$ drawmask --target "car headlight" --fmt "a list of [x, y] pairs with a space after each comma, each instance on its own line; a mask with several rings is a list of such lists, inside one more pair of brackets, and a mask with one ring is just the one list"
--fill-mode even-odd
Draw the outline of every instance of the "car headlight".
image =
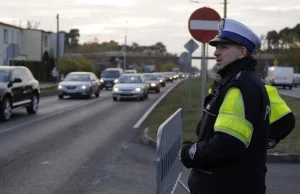
[[103, 83], [105, 81], [102, 79], [100, 79], [100, 82]]
[[156, 86], [156, 84], [155, 83], [151, 83], [151, 86]]
[[119, 90], [119, 88], [113, 88], [113, 91], [118, 92]]
[[80, 89], [86, 89], [88, 87], [84, 85], [80, 87], [82, 88]]
[[163, 82], [163, 80], [159, 80], [159, 82]]
[[140, 92], [141, 90], [141, 88], [137, 88], [134, 90]]
[[118, 81], [118, 79], [116, 79], [115, 78], [114, 83], [117, 83]]
[[172, 77], [169, 78], [172, 79]]
[[62, 89], [63, 88], [62, 85], [58, 85], [58, 89]]

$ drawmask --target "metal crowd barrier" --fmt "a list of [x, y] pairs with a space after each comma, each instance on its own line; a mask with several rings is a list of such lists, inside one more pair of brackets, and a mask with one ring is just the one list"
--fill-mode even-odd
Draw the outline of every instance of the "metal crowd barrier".
[[156, 157], [156, 194], [172, 194], [175, 192], [178, 182], [188, 194], [190, 190], [182, 183], [180, 179], [182, 174], [182, 164], [178, 157], [179, 152], [181, 148], [182, 142], [182, 109], [180, 108], [168, 118], [165, 122], [161, 124], [158, 130], [157, 136]]

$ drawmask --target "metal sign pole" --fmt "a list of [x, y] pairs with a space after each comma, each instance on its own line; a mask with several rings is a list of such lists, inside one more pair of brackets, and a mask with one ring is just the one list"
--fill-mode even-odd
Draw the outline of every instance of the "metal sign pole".
[[188, 89], [189, 91], [189, 95], [188, 106], [188, 110], [192, 109], [191, 108], [191, 83], [192, 85], [191, 80], [191, 73], [192, 75], [191, 71], [192, 67], [191, 69], [191, 61], [192, 63], [191, 58], [188, 64], [189, 66], [189, 85], [188, 83], [189, 87]]
[[204, 101], [206, 94], [206, 71], [205, 54], [205, 43], [202, 43], [202, 52], [201, 69], [201, 113], [202, 113], [204, 106]]

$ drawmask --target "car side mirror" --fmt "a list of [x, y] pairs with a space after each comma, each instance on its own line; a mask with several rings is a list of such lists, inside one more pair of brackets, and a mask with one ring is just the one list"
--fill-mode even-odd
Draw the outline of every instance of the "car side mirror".
[[22, 81], [22, 79], [20, 78], [15, 78], [13, 81], [13, 83], [21, 83]]

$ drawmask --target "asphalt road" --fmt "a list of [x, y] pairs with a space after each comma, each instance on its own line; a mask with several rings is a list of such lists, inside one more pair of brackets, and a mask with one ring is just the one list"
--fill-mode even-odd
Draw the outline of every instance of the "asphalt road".
[[[155, 172], [146, 167], [154, 168], [152, 149], [140, 143], [139, 138], [142, 130], [133, 128], [133, 126], [143, 114], [158, 98], [167, 89], [163, 88], [161, 94], [149, 94], [149, 98], [144, 101], [123, 101], [113, 102], [110, 91], [102, 91], [100, 97], [87, 100], [81, 99], [68, 99], [60, 100], [55, 96], [41, 98], [39, 113], [35, 115], [26, 115], [26, 111], [22, 109], [15, 111], [13, 117], [10, 121], [0, 124], [0, 194], [63, 194], [122, 193], [153, 193], [155, 189]], [[168, 83], [167, 88], [172, 86]]]
[[292, 90], [288, 89], [283, 89], [282, 87], [278, 87], [280, 95], [281, 94], [282, 94], [293, 97], [300, 98], [300, 88], [299, 86], [297, 87], [293, 87]]
[[[145, 101], [130, 101], [112, 102], [110, 91], [102, 91], [100, 98], [94, 98], [89, 100], [79, 99], [70, 99], [60, 100], [55, 96], [42, 98], [38, 115], [26, 115], [25, 110], [14, 111], [13, 118], [8, 122], [0, 124], [0, 194], [151, 194], [155, 193], [156, 175], [154, 160], [156, 151], [151, 147], [142, 144], [139, 138], [143, 130], [132, 128], [135, 123], [160, 95], [154, 94], [149, 95], [149, 99]], [[267, 184], [268, 194], [277, 194], [281, 193], [300, 194], [300, 185], [298, 184], [300, 176], [300, 164], [268, 164]], [[189, 170], [184, 170], [182, 181], [186, 182]], [[175, 194], [185, 193], [179, 186]]]

